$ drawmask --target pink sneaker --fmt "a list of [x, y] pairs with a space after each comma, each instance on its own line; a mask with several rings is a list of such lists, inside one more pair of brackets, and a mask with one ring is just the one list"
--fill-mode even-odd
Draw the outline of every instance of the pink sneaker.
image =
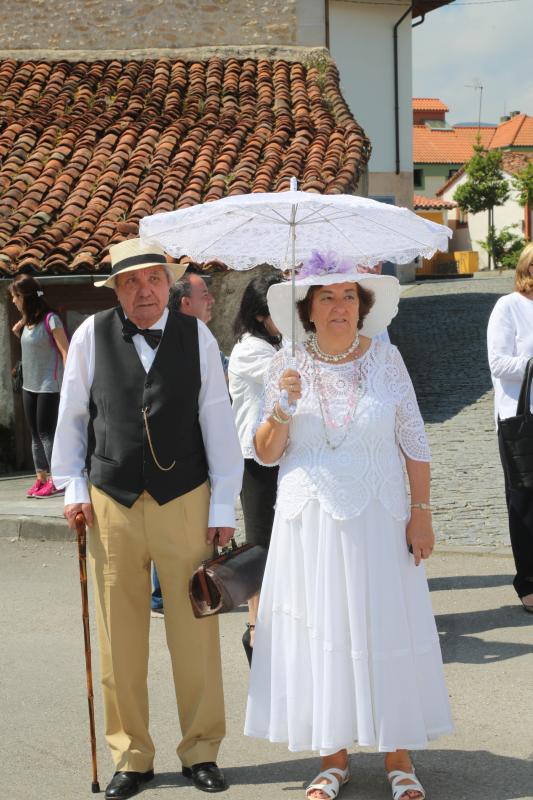
[[51, 478], [49, 478], [45, 484], [38, 490], [32, 496], [38, 499], [48, 498], [58, 494], [63, 494], [65, 490], [58, 490], [55, 486]]
[[36, 492], [42, 488], [45, 484], [39, 479], [37, 479], [33, 486], [29, 489], [27, 491], [26, 496], [29, 498], [34, 496]]

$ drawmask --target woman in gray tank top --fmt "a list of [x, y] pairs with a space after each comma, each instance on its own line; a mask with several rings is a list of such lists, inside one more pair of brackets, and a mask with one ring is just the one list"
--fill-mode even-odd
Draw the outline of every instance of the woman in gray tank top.
[[13, 328], [13, 333], [21, 338], [23, 384], [22, 391], [23, 407], [32, 436], [32, 451], [36, 474], [36, 482], [27, 492], [27, 496], [39, 499], [50, 497], [58, 493], [50, 474], [50, 464], [59, 404], [59, 396], [64, 363], [68, 349], [68, 341], [60, 317], [50, 309], [43, 297], [43, 292], [38, 281], [28, 275], [19, 275], [8, 287], [14, 304], [22, 316]]

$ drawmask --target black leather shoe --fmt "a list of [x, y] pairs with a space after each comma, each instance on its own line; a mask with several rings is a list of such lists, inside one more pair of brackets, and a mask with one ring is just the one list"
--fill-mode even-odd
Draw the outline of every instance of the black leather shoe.
[[105, 794], [106, 800], [126, 800], [138, 793], [141, 789], [143, 784], [153, 779], [154, 773], [153, 769], [146, 772], [121, 771], [116, 772], [106, 789]]
[[251, 644], [251, 629], [256, 627], [248, 622], [246, 629], [242, 637], [242, 642], [248, 661], [250, 668], [252, 663], [253, 651], [253, 647]]
[[218, 792], [225, 791], [228, 787], [223, 774], [215, 762], [197, 763], [191, 767], [183, 767], [182, 774], [185, 778], [191, 779], [195, 787], [201, 791], [210, 792]]

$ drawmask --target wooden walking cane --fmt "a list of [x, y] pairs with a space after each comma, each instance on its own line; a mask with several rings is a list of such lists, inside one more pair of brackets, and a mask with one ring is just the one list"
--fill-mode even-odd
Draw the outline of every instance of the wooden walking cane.
[[101, 792], [97, 776], [97, 766], [96, 743], [92, 673], [91, 650], [89, 622], [88, 592], [87, 585], [86, 554], [86, 522], [83, 513], [79, 512], [75, 518], [75, 525], [77, 534], [80, 580], [82, 603], [82, 613], [86, 669], [87, 692], [92, 760], [92, 782], [91, 789], [93, 793]]

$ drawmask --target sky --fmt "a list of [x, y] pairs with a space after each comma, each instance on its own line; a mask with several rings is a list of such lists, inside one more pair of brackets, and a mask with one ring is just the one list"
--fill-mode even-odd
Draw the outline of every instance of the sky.
[[450, 108], [446, 118], [449, 123], [477, 122], [480, 92], [466, 85], [479, 83], [483, 85], [481, 121], [498, 123], [501, 116], [516, 110], [533, 116], [533, 0], [455, 0], [452, 4], [428, 13], [423, 24], [413, 29], [413, 97], [438, 97]]

